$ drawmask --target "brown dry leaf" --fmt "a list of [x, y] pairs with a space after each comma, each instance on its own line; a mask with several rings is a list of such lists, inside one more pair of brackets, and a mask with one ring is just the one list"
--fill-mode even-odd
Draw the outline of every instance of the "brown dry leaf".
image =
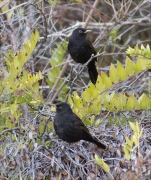
[[[23, 90], [15, 90], [14, 93], [16, 96], [20, 95], [24, 96], [25, 94]], [[18, 54], [17, 52], [16, 56]]]
[[19, 150], [22, 149], [26, 148], [25, 147], [25, 145], [23, 144], [21, 144], [17, 146]]
[[135, 166], [135, 167], [139, 168], [141, 165], [145, 163], [145, 160], [142, 158], [137, 158], [137, 162]]
[[12, 169], [15, 169], [17, 165], [17, 163], [13, 164], [15, 163], [10, 162], [9, 165]]
[[24, 127], [22, 123], [21, 126], [22, 128], [19, 129], [20, 132], [24, 132]]
[[4, 154], [0, 154], [0, 158], [1, 160], [4, 156]]
[[6, 179], [2, 173], [1, 176], [2, 180], [6, 180]]
[[120, 167], [123, 168], [124, 167], [125, 159], [123, 159], [120, 163]]
[[91, 178], [95, 178], [96, 176], [94, 173], [90, 172], [89, 175]]
[[64, 157], [64, 162], [69, 163], [69, 159], [65, 158]]
[[74, 144], [77, 144], [79, 147], [80, 145], [80, 141], [79, 141]]
[[53, 172], [54, 170], [55, 172], [56, 167], [55, 163], [51, 168]]
[[26, 156], [25, 156], [21, 156], [22, 160], [26, 161], [27, 163], [28, 159]]
[[14, 115], [12, 114], [10, 114], [9, 117], [10, 120], [14, 120]]
[[79, 154], [79, 157], [84, 159], [86, 157], [82, 154]]
[[114, 149], [113, 144], [109, 144], [108, 147], [108, 149], [111, 151], [109, 152], [114, 152]]
[[119, 145], [118, 148], [122, 153], [123, 150], [123, 146], [121, 145]]
[[29, 124], [29, 128], [33, 131], [35, 131], [35, 127], [31, 124]]
[[42, 177], [38, 176], [36, 176], [34, 180], [42, 180]]
[[121, 146], [121, 152], [125, 153], [124, 152], [124, 146]]
[[61, 172], [64, 176], [67, 176], [68, 174], [66, 170], [62, 169]]
[[92, 171], [92, 166], [90, 165], [86, 168], [90, 171]]
[[48, 159], [47, 157], [47, 162], [51, 161], [51, 160], [53, 156], [54, 155], [51, 154], [47, 155]]
[[112, 135], [112, 137], [115, 139], [116, 136], [114, 132]]
[[56, 180], [61, 180], [61, 173], [56, 173]]
[[77, 155], [75, 155], [75, 160], [78, 164], [79, 162], [80, 157]]
[[120, 174], [122, 170], [120, 167], [117, 167], [116, 170], [117, 173]]

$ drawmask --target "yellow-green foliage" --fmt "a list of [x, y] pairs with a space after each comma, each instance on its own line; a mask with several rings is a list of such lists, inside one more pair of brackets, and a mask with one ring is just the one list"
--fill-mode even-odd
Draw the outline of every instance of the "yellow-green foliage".
[[[62, 68], [63, 64], [63, 58], [66, 52], [67, 46], [67, 42], [65, 41], [63, 41], [61, 45], [59, 44], [55, 45], [57, 46], [52, 52], [53, 54], [51, 60], [50, 58], [51, 71], [48, 72], [48, 77], [47, 82], [51, 89], [57, 79], [58, 76]], [[67, 89], [65, 85], [61, 91], [62, 95], [60, 95], [62, 98], [63, 94], [66, 95], [66, 94]], [[64, 79], [63, 77], [62, 80], [60, 80], [58, 87], [59, 88], [62, 83]]]
[[59, 1], [60, 0], [47, 0], [50, 5], [50, 6], [54, 7]]
[[1, 131], [4, 127], [7, 128], [11, 128], [15, 127], [16, 123], [17, 123], [19, 118], [22, 114], [19, 109], [19, 104], [22, 104], [26, 102], [32, 104], [36, 104], [36, 105], [40, 104], [43, 100], [41, 94], [39, 94], [39, 85], [38, 81], [42, 79], [43, 77], [41, 73], [42, 72], [39, 72], [35, 74], [30, 74], [24, 69], [24, 65], [27, 61], [35, 47], [37, 43], [39, 37], [39, 33], [36, 29], [35, 33], [31, 33], [30, 40], [26, 42], [25, 43], [23, 47], [18, 54], [13, 54], [10, 50], [9, 54], [5, 54], [5, 60], [7, 65], [7, 69], [4, 71], [3, 69], [3, 78], [1, 82], [0, 83], [1, 102], [0, 103], [1, 108], [0, 111], [0, 129]]
[[137, 45], [134, 49], [130, 48], [125, 52], [131, 56], [135, 56], [136, 58], [136, 62], [134, 62], [128, 57], [126, 57], [126, 59], [125, 68], [118, 60], [116, 66], [112, 64], [111, 64], [109, 72], [109, 76], [108, 76], [103, 72], [101, 72], [101, 76], [98, 76], [98, 78], [95, 86], [91, 83], [89, 87], [84, 90], [81, 94], [81, 98], [76, 92], [72, 92], [74, 93], [68, 97], [68, 101], [71, 106], [75, 106], [73, 108], [74, 112], [78, 114], [80, 118], [85, 119], [88, 124], [92, 124], [91, 119], [90, 121], [88, 117], [92, 115], [98, 115], [101, 111], [102, 107], [109, 112], [113, 111], [130, 110], [128, 111], [135, 110], [140, 110], [149, 109], [151, 106], [151, 101], [149, 97], [145, 94], [143, 94], [138, 98], [136, 98], [134, 94], [131, 94], [128, 98], [125, 93], [120, 93], [112, 92], [110, 95], [107, 91], [113, 86], [118, 83], [125, 80], [129, 77], [133, 75], [137, 74], [146, 69], [147, 69], [151, 68], [151, 51], [148, 45], [146, 46], [148, 47], [141, 46], [140, 50]]
[[132, 150], [133, 151], [138, 147], [139, 149], [139, 140], [143, 132], [143, 130], [140, 130], [140, 128], [138, 124], [138, 122], [136, 122], [136, 126], [134, 123], [130, 122], [129, 121], [130, 126], [133, 131], [133, 136], [132, 134], [131, 138], [126, 137], [126, 141], [124, 149], [125, 157], [127, 160], [130, 160]]
[[111, 172], [110, 171], [110, 170], [109, 166], [104, 162], [104, 160], [99, 158], [97, 154], [95, 154], [95, 158], [94, 161], [107, 173]]

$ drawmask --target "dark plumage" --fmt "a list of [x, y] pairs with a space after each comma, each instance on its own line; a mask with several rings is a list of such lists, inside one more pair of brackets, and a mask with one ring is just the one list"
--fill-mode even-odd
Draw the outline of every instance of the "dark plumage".
[[[87, 30], [83, 28], [78, 28], [74, 30], [71, 36], [69, 41], [68, 48], [69, 51], [71, 56], [75, 62], [83, 64], [87, 62], [91, 57], [92, 54], [96, 55], [96, 52], [93, 46], [89, 40], [86, 37], [87, 32], [89, 32], [92, 30]], [[97, 76], [98, 78], [98, 73], [96, 68], [95, 63], [97, 60], [97, 58], [95, 58], [86, 66], [88, 67], [88, 71], [90, 79], [93, 84], [96, 84]]]
[[56, 114], [54, 118], [54, 127], [57, 135], [63, 140], [67, 142], [72, 143], [82, 140], [85, 140], [95, 144], [99, 147], [103, 149], [106, 149], [106, 146], [103, 144], [99, 142], [93, 137], [92, 137], [87, 128], [77, 115], [73, 113], [72, 109], [70, 107], [67, 103], [63, 102], [56, 104]]

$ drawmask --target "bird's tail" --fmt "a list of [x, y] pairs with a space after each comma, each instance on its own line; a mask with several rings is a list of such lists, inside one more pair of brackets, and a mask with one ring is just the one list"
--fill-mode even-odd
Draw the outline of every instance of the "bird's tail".
[[106, 145], [105, 145], [97, 140], [95, 137], [91, 136], [92, 135], [87, 132], [85, 135], [85, 136], [82, 137], [82, 139], [90, 142], [97, 145], [99, 147], [103, 149], [107, 150], [107, 149]]
[[107, 149], [107, 148], [103, 143], [99, 142], [94, 138], [92, 138], [91, 141], [92, 143], [97, 145], [99, 147], [103, 149]]
[[95, 61], [91, 61], [87, 66], [88, 67], [88, 71], [91, 82], [95, 85], [98, 77], [98, 73], [95, 65]]

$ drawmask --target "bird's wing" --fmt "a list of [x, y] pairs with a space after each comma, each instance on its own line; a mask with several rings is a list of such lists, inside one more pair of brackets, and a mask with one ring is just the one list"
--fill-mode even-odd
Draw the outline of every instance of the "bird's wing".
[[96, 52], [91, 42], [87, 39], [87, 50], [88, 48], [91, 52], [92, 51], [93, 54], [96, 55]]
[[[69, 137], [70, 140], [70, 137], [72, 141], [76, 142], [82, 139], [85, 139], [85, 135], [86, 137], [88, 133], [89, 135], [89, 130], [87, 128], [81, 120], [77, 115], [73, 113], [73, 114], [68, 116], [68, 130], [63, 133], [67, 134], [65, 135]], [[68, 141], [70, 142], [69, 139]]]
[[73, 123], [75, 127], [76, 127], [80, 130], [79, 131], [86, 133], [90, 133], [89, 132], [88, 128], [87, 128], [79, 117], [75, 114], [73, 115], [75, 115]]

